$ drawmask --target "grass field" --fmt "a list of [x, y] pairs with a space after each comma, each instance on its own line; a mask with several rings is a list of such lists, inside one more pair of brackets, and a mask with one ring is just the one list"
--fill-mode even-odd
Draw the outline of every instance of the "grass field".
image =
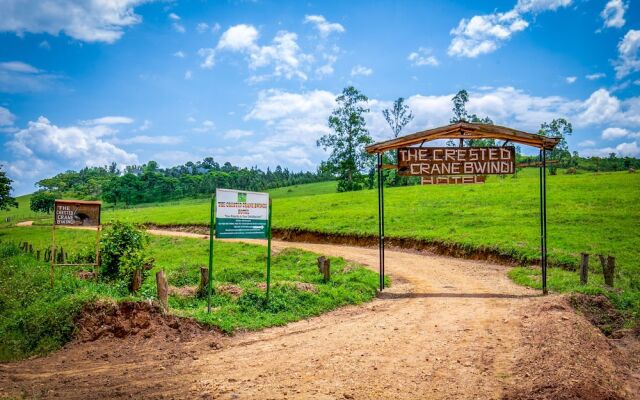
[[[56, 349], [70, 338], [73, 332], [73, 319], [85, 303], [101, 298], [141, 300], [156, 297], [155, 271], [162, 269], [166, 272], [169, 284], [176, 287], [197, 286], [199, 279], [199, 267], [208, 264], [208, 240], [184, 238], [153, 237], [145, 254], [156, 259], [155, 267], [145, 280], [139, 293], [131, 298], [125, 284], [77, 280], [73, 274], [73, 267], [57, 267], [54, 289], [49, 286], [49, 266], [43, 262], [38, 262], [31, 256], [19, 254], [13, 243], [28, 241], [41, 250], [50, 244], [50, 227], [0, 228], [0, 360], [15, 359]], [[242, 329], [254, 330], [302, 319], [348, 304], [356, 304], [370, 300], [375, 296], [378, 279], [376, 274], [358, 265], [349, 265], [342, 259], [332, 258], [332, 280], [325, 284], [317, 270], [316, 254], [292, 249], [280, 252], [272, 257], [272, 288], [270, 301], [266, 304], [264, 292], [257, 285], [265, 281], [266, 248], [262, 246], [238, 243], [216, 242], [215, 249], [214, 286], [216, 293], [211, 300], [215, 310], [209, 315], [206, 311], [206, 300], [190, 295], [186, 296], [172, 295], [169, 300], [172, 312], [181, 316], [192, 317], [201, 322], [215, 326], [226, 332]], [[57, 243], [71, 254], [84, 251], [93, 245], [95, 238], [93, 231], [60, 229], [56, 233]], [[234, 285], [243, 291], [237, 298], [219, 289]]]

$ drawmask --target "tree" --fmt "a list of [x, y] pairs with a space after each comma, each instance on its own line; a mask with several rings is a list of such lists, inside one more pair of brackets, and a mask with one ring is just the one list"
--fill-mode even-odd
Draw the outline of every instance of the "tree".
[[400, 97], [394, 101], [392, 109], [386, 109], [382, 111], [384, 117], [391, 129], [395, 138], [397, 138], [402, 130], [408, 123], [412, 121], [414, 117], [408, 105], [404, 103], [405, 99]]
[[[391, 129], [394, 139], [398, 137], [405, 126], [412, 121], [414, 117], [409, 107], [405, 102], [405, 98], [399, 97], [393, 104], [393, 108], [383, 110], [382, 112], [384, 117]], [[384, 171], [385, 181], [388, 184], [392, 186], [397, 186], [400, 184], [408, 184], [408, 179], [397, 176], [397, 171], [395, 169]], [[384, 161], [393, 164], [397, 164], [397, 153], [393, 151], [383, 155]]]
[[[463, 89], [458, 92], [452, 99], [454, 116], [450, 119], [450, 123], [453, 124], [460, 122], [466, 122], [484, 124], [493, 124], [493, 121], [488, 117], [481, 118], [474, 114], [468, 114], [466, 108], [466, 104], [469, 100], [469, 96], [467, 91]], [[495, 146], [495, 139], [469, 139], [464, 142], [460, 141], [460, 145], [483, 147]], [[455, 145], [455, 142], [450, 141], [446, 145]]]
[[[367, 102], [368, 98], [351, 85], [343, 90], [342, 94], [336, 98], [337, 108], [333, 110], [328, 122], [329, 127], [333, 129], [334, 133], [324, 135], [318, 140], [317, 145], [325, 150], [331, 149], [331, 154], [326, 163], [338, 177], [338, 192], [359, 190], [363, 188], [366, 178], [363, 172], [373, 167], [372, 158], [364, 151], [364, 147], [373, 142], [366, 127], [364, 115], [370, 111], [363, 104]], [[371, 187], [372, 182], [368, 182]]]
[[551, 175], [556, 175], [558, 166], [566, 167], [567, 162], [571, 160], [571, 156], [566, 139], [566, 137], [572, 134], [572, 124], [563, 118], [553, 119], [550, 123], [545, 122], [541, 124], [541, 127], [538, 133], [540, 135], [561, 139], [554, 149], [549, 152], [547, 158], [550, 160], [557, 160], [559, 164], [550, 164], [549, 169]]
[[49, 214], [54, 209], [54, 205], [56, 197], [52, 192], [41, 190], [36, 192], [31, 196], [30, 201], [30, 209], [35, 212], [41, 212]]
[[0, 165], [0, 210], [8, 210], [12, 207], [18, 207], [17, 201], [10, 195], [12, 188], [11, 183], [14, 181], [7, 177], [5, 172], [2, 169], [2, 165]]

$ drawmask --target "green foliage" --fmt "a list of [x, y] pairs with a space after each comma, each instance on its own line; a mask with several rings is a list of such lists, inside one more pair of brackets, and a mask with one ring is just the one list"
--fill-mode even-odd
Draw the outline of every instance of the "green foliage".
[[[571, 160], [572, 156], [569, 150], [566, 138], [568, 136], [573, 132], [572, 124], [563, 118], [553, 120], [549, 123], [546, 122], [542, 123], [538, 134], [549, 137], [559, 138], [561, 139], [554, 149], [548, 152], [547, 158], [550, 160], [555, 160], [564, 166], [573, 166], [568, 164], [567, 161]], [[558, 164], [550, 164], [549, 168], [551, 175], [556, 175], [558, 166]]]
[[366, 127], [364, 116], [370, 110], [363, 105], [367, 102], [368, 98], [351, 85], [343, 90], [342, 94], [336, 98], [337, 107], [332, 113], [328, 121], [329, 126], [335, 132], [323, 136], [318, 140], [317, 145], [325, 150], [331, 150], [331, 155], [324, 166], [338, 176], [338, 192], [361, 190], [368, 184], [369, 189], [373, 186], [373, 179], [366, 180], [367, 176], [363, 172], [370, 171], [373, 167], [373, 159], [364, 151], [364, 147], [373, 142]]
[[2, 165], [0, 165], [0, 210], [8, 210], [13, 207], [18, 207], [18, 204], [15, 198], [11, 197], [11, 191], [12, 189], [11, 184], [13, 181], [7, 177], [5, 171], [2, 170]]
[[[409, 106], [405, 103], [405, 99], [401, 97], [393, 102], [393, 107], [382, 111], [384, 117], [391, 129], [394, 138], [398, 137], [406, 125], [412, 121], [414, 117]], [[409, 184], [412, 178], [399, 176], [395, 169], [383, 171], [385, 184], [389, 186], [403, 186]], [[397, 153], [394, 151], [383, 154], [383, 162], [389, 164], [397, 165]]]
[[101, 263], [101, 276], [110, 279], [121, 279], [129, 282], [134, 272], [142, 268], [145, 262], [143, 251], [149, 240], [148, 235], [142, 230], [136, 227], [132, 224], [115, 221], [107, 228], [103, 234], [100, 242], [101, 252], [100, 265]]
[[[453, 124], [460, 122], [466, 122], [484, 124], [493, 124], [493, 121], [488, 117], [481, 118], [474, 114], [468, 114], [466, 108], [466, 104], [469, 100], [469, 96], [467, 91], [463, 89], [458, 92], [452, 99], [453, 106], [452, 110], [455, 115], [450, 119], [450, 123]], [[469, 139], [464, 141], [464, 146], [481, 147], [488, 147], [496, 145], [495, 139]], [[454, 141], [450, 140], [446, 144], [452, 146], [458, 145]]]
[[30, 209], [35, 212], [38, 212], [50, 214], [50, 213], [54, 208], [56, 197], [53, 193], [41, 190], [32, 194], [30, 200]]

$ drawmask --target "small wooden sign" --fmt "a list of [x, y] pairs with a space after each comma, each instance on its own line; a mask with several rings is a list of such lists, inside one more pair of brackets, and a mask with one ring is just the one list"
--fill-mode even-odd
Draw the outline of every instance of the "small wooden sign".
[[54, 225], [63, 226], [100, 226], [101, 206], [101, 202], [97, 201], [65, 200], [55, 200], [54, 215]]
[[424, 185], [430, 185], [453, 184], [475, 184], [484, 183], [487, 177], [483, 175], [481, 176], [423, 176], [421, 179], [421, 183]]
[[467, 175], [515, 174], [515, 149], [512, 145], [504, 147], [407, 147], [398, 149], [398, 174], [402, 176], [444, 176]]

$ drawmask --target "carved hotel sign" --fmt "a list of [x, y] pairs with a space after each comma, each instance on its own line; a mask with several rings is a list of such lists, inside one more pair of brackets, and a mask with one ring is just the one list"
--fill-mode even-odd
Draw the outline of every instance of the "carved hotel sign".
[[[468, 175], [468, 176], [498, 174], [513, 174], [515, 170], [515, 149], [512, 145], [507, 147], [407, 147], [398, 149], [398, 174], [402, 176], [445, 176]], [[479, 183], [479, 179], [472, 182], [445, 182], [448, 183]], [[437, 183], [445, 183], [443, 180]], [[435, 183], [434, 180], [428, 183]]]

